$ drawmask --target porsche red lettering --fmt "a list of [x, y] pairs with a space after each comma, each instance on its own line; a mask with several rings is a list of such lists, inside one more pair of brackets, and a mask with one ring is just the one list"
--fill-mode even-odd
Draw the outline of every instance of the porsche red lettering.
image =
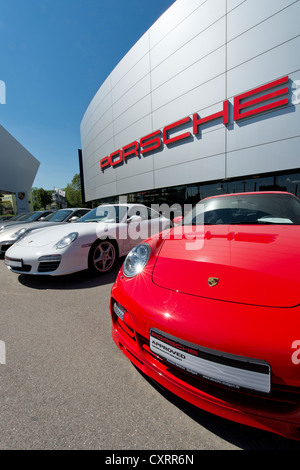
[[160, 136], [160, 131], [158, 130], [140, 139], [140, 153], [143, 154], [157, 149], [161, 147], [162, 143]]
[[186, 117], [186, 118], [180, 120], [174, 123], [167, 126], [163, 129], [163, 143], [166, 145], [182, 140], [188, 137], [190, 137], [190, 132], [186, 132], [175, 136], [173, 137], [169, 137], [169, 132], [189, 122], [190, 121], [190, 117]]
[[252, 107], [256, 105], [264, 102], [268, 102], [269, 100], [288, 93], [288, 86], [285, 87], [267, 94], [245, 101], [248, 98], [258, 94], [264, 91], [269, 90], [278, 86], [285, 83], [288, 83], [289, 78], [290, 77], [286, 76], [278, 80], [276, 80], [247, 92], [239, 95], [234, 98], [234, 120], [238, 120], [243, 118], [264, 112], [268, 110], [274, 109], [282, 106], [288, 104], [288, 97], [261, 106], [253, 109], [249, 109], [243, 112], [242, 111], [243, 109]]
[[117, 150], [117, 151], [112, 153], [110, 156], [110, 164], [111, 166], [115, 166], [121, 163], [122, 161], [122, 155], [121, 150]]
[[229, 101], [227, 100], [223, 102], [223, 107], [222, 111], [213, 114], [203, 118], [198, 118], [198, 114], [194, 114], [193, 117], [193, 133], [196, 135], [198, 132], [198, 126], [207, 122], [221, 118], [223, 119], [223, 123], [224, 125], [228, 124], [229, 120]]
[[100, 161], [100, 167], [101, 171], [104, 171], [105, 168], [110, 166], [110, 161], [109, 156], [107, 156], [103, 158]]
[[135, 141], [123, 147], [122, 151], [123, 153], [123, 161], [126, 161], [127, 158], [133, 156], [139, 156], [139, 146], [137, 141]]
[[[229, 124], [229, 100], [224, 100], [220, 111], [204, 117], [199, 117], [197, 113], [193, 114], [192, 119], [188, 116], [164, 127], [162, 131], [162, 137], [160, 129], [142, 137], [139, 141], [135, 141], [114, 152], [100, 160], [100, 169], [103, 173], [107, 168], [123, 164], [128, 158], [140, 156], [159, 149], [163, 145], [168, 145], [182, 141], [191, 137], [191, 132], [183, 129], [192, 121], [193, 134], [197, 135], [199, 131], [199, 127], [203, 124], [221, 119], [224, 125]], [[233, 100], [233, 116], [235, 121], [281, 107], [288, 104], [289, 100], [287, 96], [289, 90], [288, 86], [289, 76], [278, 79], [234, 97]], [[263, 91], [267, 93], [262, 95]], [[278, 89], [282, 85], [286, 85], [284, 86]]]

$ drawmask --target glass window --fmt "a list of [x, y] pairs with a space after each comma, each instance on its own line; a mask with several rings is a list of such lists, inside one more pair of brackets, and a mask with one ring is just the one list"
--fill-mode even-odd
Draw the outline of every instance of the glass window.
[[148, 218], [152, 220], [160, 217], [159, 213], [154, 210], [150, 208], [148, 208]]
[[266, 224], [293, 224], [300, 225], [300, 200], [289, 194], [250, 194], [230, 195], [222, 197], [210, 198], [196, 205], [190, 213], [184, 218], [183, 223], [186, 225], [200, 225], [204, 224], [213, 225], [233, 225], [237, 224], [241, 225]]
[[290, 174], [280, 175], [276, 177], [276, 180], [279, 187], [285, 188], [286, 189], [281, 189], [287, 191], [299, 197], [300, 195], [300, 173], [296, 173], [294, 174]]
[[129, 218], [133, 216], [138, 216], [142, 218], [142, 220], [148, 220], [148, 209], [147, 207], [139, 206], [134, 206], [130, 208], [128, 212], [128, 216]]
[[62, 210], [58, 210], [57, 212], [49, 214], [49, 215], [42, 220], [46, 221], [50, 221], [61, 222], [65, 220], [72, 212], [71, 210], [63, 209]]
[[95, 222], [116, 223], [120, 223], [124, 218], [126, 214], [127, 210], [127, 206], [102, 205], [95, 208], [80, 218], [80, 222]]
[[[183, 212], [184, 205], [190, 204], [195, 205], [201, 200], [210, 196], [226, 194], [263, 191], [286, 191], [300, 197], [300, 171], [293, 172], [286, 172], [262, 175], [254, 175], [252, 176], [212, 182], [196, 183], [188, 185], [173, 186], [124, 195], [127, 199], [127, 203], [137, 203], [144, 204], [150, 207], [165, 204], [170, 207], [174, 205], [181, 207]], [[119, 196], [112, 198], [102, 199], [102, 203], [112, 202], [117, 203]]]

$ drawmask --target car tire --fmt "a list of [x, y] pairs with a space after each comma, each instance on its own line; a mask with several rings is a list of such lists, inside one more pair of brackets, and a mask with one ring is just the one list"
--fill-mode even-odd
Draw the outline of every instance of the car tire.
[[91, 272], [100, 274], [105, 273], [111, 270], [115, 265], [118, 255], [117, 244], [113, 240], [107, 239], [99, 240], [92, 245], [89, 255], [89, 260], [88, 265]]

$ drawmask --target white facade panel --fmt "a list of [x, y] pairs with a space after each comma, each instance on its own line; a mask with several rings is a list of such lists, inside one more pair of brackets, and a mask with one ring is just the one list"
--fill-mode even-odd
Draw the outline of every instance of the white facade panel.
[[203, 4], [208, 0], [177, 0], [156, 22], [149, 30], [151, 43], [150, 45], [152, 49], [156, 45], [166, 37], [172, 33], [172, 31]]
[[[193, 46], [193, 41], [198, 38], [194, 44], [199, 44], [200, 40], [200, 49], [199, 53], [201, 53], [201, 49], [207, 47], [213, 50], [213, 44], [204, 41], [209, 38], [205, 36], [206, 31], [214, 26], [221, 18], [225, 18], [226, 11], [224, 0], [210, 0], [206, 2], [202, 2], [198, 8], [194, 10], [193, 14], [187, 16], [167, 35], [154, 47], [151, 50], [151, 65], [154, 70], [159, 64], [163, 63], [171, 56], [180, 52], [183, 47], [190, 57]], [[202, 56], [201, 55], [195, 54], [196, 59]]]
[[[93, 122], [94, 114], [103, 101], [106, 97], [111, 91], [111, 83], [110, 75], [105, 81], [97, 92], [90, 104], [82, 120], [81, 125], [81, 133], [83, 133], [90, 128], [91, 124], [90, 123], [91, 120], [93, 126]], [[97, 115], [99, 112], [98, 110]]]
[[155, 184], [156, 188], [169, 186], [172, 180], [172, 186], [193, 183], [196, 176], [197, 180], [206, 181], [214, 179], [221, 179], [224, 177], [225, 159], [225, 154], [221, 155], [218, 155], [204, 159], [191, 161], [192, 162], [186, 162], [170, 167], [159, 170], [155, 173]]
[[291, 139], [272, 142], [255, 147], [255, 149], [251, 148], [247, 148], [228, 153], [227, 158], [227, 173], [228, 177], [233, 177], [240, 176], [242, 171], [246, 174], [268, 173], [274, 171], [286, 170], [286, 168], [299, 168], [299, 153], [300, 137], [295, 137]]
[[126, 76], [134, 71], [138, 74], [138, 69], [137, 64], [143, 60], [144, 56], [148, 53], [149, 49], [149, 33], [145, 33], [135, 45], [125, 56], [114, 69], [110, 76], [112, 89], [113, 88], [117, 87], [121, 80], [130, 81]]
[[223, 46], [189, 67], [163, 85], [152, 92], [153, 108], [154, 110], [173, 100], [177, 100], [177, 97], [188, 93], [192, 90], [200, 85], [205, 83], [220, 75], [224, 72], [226, 57], [225, 45]]
[[[150, 94], [140, 100], [136, 103], [131, 106], [114, 120], [114, 130], [116, 134], [118, 134], [151, 113], [151, 99]], [[137, 137], [135, 133], [135, 138]], [[129, 143], [131, 142], [126, 142]]]
[[34, 181], [37, 172], [40, 164], [40, 162], [28, 151], [5, 129], [0, 124], [0, 160], [1, 164], [0, 181], [0, 190], [14, 192], [26, 192], [30, 190]]
[[[263, 23], [274, 15], [278, 14], [281, 18], [281, 12], [287, 7], [295, 3], [295, 0], [267, 0], [263, 1], [259, 0], [244, 1], [236, 0], [230, 0], [230, 3], [237, 3], [236, 8], [232, 9], [232, 5], [228, 5], [228, 42], [235, 38]], [[276, 35], [273, 30], [271, 37], [274, 39]], [[267, 36], [263, 39], [269, 39]], [[284, 20], [282, 19], [282, 25]]]
[[151, 87], [150, 78], [150, 74], [148, 74], [138, 82], [129, 89], [126, 93], [121, 96], [121, 98], [114, 102], [113, 109], [113, 114], [115, 119], [119, 118], [119, 117], [137, 103], [146, 97], [150, 97]]
[[103, 197], [103, 194], [117, 194], [117, 187], [116, 182], [109, 183], [105, 184], [100, 185], [102, 186], [97, 185], [97, 181], [96, 180], [93, 191], [90, 196], [90, 200], [93, 200], [98, 199]]
[[147, 54], [136, 64], [113, 86], [112, 90], [113, 102], [117, 102], [123, 95], [129, 91], [141, 80], [150, 73], [149, 55]]
[[[278, 13], [273, 15], [258, 25], [251, 28], [228, 44], [228, 68], [231, 69], [239, 65], [265, 53], [285, 43], [291, 39], [299, 35], [299, 1], [286, 8]], [[262, 5], [269, 5], [273, 2], [261, 2]], [[283, 24], [288, 24], [288, 28], [282, 28]], [[276, 35], [272, 33], [276, 30]]]
[[282, 109], [276, 112], [273, 111], [271, 119], [270, 113], [265, 115], [264, 118], [259, 119], [255, 118], [246, 120], [242, 123], [235, 123], [233, 132], [228, 132], [227, 143], [227, 151], [230, 152], [238, 149], [255, 147], [261, 144], [279, 141], [292, 138], [300, 133], [300, 105], [292, 106], [287, 110]]
[[[222, 103], [226, 98], [226, 76], [223, 74], [195, 88], [188, 93], [178, 97], [178, 98], [153, 111], [153, 129], [162, 128], [166, 125], [176, 121], [195, 112], [199, 112], [202, 117], [218, 111], [222, 108]], [[212, 105], [214, 105], [214, 110], [210, 109]], [[218, 103], [215, 106], [214, 103]]]
[[[273, 49], [267, 53], [261, 55], [227, 72], [228, 93], [228, 97], [231, 97], [266, 83], [270, 82], [275, 79], [282, 77], [296, 71], [300, 70], [300, 55], [296, 53], [300, 46], [300, 36]], [[299, 74], [296, 75], [300, 78]]]
[[[204, 182], [300, 168], [299, 147], [299, 108], [296, 88], [300, 88], [300, 28], [298, 24], [300, 0], [177, 0], [142, 37], [115, 68], [96, 94], [86, 112], [81, 124], [84, 181], [87, 200], [97, 199], [170, 186]], [[257, 112], [250, 118], [238, 119], [234, 111], [234, 97], [286, 76], [289, 76], [287, 103], [281, 108]], [[139, 155], [131, 155], [115, 166], [111, 155], [132, 143], [139, 149]], [[142, 138], [153, 133], [161, 146], [143, 154], [146, 145]], [[267, 104], [263, 96], [276, 89], [267, 89], [259, 94], [253, 92], [249, 99], [262, 97], [261, 105]], [[196, 119], [209, 118], [207, 122], [193, 130], [193, 113]], [[189, 118], [188, 122], [164, 132], [165, 127]], [[229, 100], [228, 115], [222, 112], [224, 100]], [[168, 139], [179, 137], [178, 142], [163, 142], [164, 137]], [[186, 132], [191, 133], [189, 138], [179, 139]]]
[[[130, 143], [134, 141], [140, 137], [151, 132], [151, 116], [152, 115], [148, 114], [130, 125], [126, 127], [123, 131], [119, 132], [119, 134], [115, 134], [115, 147], [112, 151], [116, 150], [130, 144]], [[140, 110], [143, 112], [143, 109]]]
[[113, 123], [106, 125], [108, 123], [105, 123], [105, 127], [103, 127], [103, 130], [96, 135], [93, 141], [94, 144], [93, 151], [94, 154], [96, 150], [98, 153], [101, 149], [101, 152], [106, 151], [105, 146], [107, 149], [107, 153], [111, 153], [110, 150], [111, 146], [114, 145], [114, 138]]
[[[221, 128], [217, 129], [213, 128], [214, 129], [199, 136], [192, 136], [183, 143], [174, 147], [166, 147], [161, 154], [156, 154], [154, 158], [155, 164], [155, 169], [168, 167], [167, 168], [183, 163], [187, 161], [190, 162], [198, 159], [199, 161], [208, 157], [224, 153], [225, 135], [225, 129]], [[223, 178], [226, 176], [223, 173]]]
[[226, 41], [226, 22], [224, 17], [215, 23], [201, 34], [198, 35], [189, 42], [172, 54], [168, 58], [153, 69], [151, 77], [153, 90], [154, 90], [180, 73], [182, 73], [195, 63], [205, 59], [210, 54], [224, 45]]
[[144, 191], [148, 189], [152, 189], [154, 185], [153, 178], [153, 172], [151, 171], [149, 172], [145, 172], [137, 177], [135, 176], [130, 176], [127, 178], [118, 180], [117, 185], [117, 194], [125, 194], [127, 191], [128, 186], [128, 182], [133, 186], [138, 188], [137, 191]]
[[229, 13], [236, 8], [241, 4], [244, 3], [244, 0], [227, 0], [227, 13]]

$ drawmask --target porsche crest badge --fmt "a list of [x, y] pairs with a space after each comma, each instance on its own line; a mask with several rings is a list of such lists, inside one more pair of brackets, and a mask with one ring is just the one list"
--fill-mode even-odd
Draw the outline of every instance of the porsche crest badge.
[[218, 284], [219, 280], [219, 278], [213, 277], [209, 277], [208, 279], [208, 283], [210, 287], [214, 287]]

